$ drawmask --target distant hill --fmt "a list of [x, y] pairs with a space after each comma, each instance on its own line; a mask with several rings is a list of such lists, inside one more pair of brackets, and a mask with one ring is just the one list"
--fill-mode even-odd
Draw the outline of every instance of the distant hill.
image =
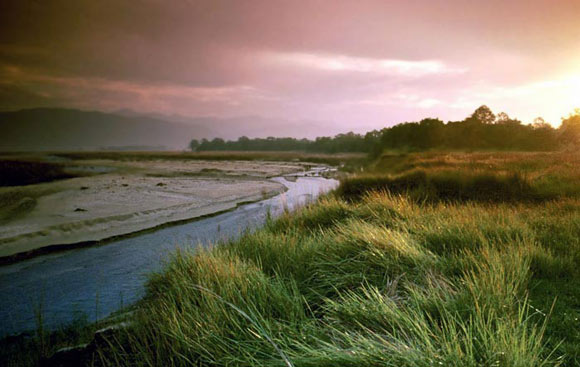
[[[218, 117], [208, 116], [190, 117], [178, 115], [168, 115], [152, 113], [144, 114], [126, 109], [115, 112], [120, 115], [133, 117], [138, 116], [150, 117], [173, 122], [209, 127], [216, 133], [214, 137], [220, 137], [225, 139], [234, 140], [241, 136], [247, 136], [251, 138], [265, 138], [271, 136], [280, 137], [308, 138], [312, 139], [318, 136], [323, 136], [334, 135], [345, 132], [343, 128], [331, 123], [322, 121], [293, 119], [273, 118], [255, 115], [251, 115], [230, 117]], [[363, 131], [371, 130], [362, 128]]]
[[200, 124], [170, 122], [158, 118], [146, 116], [132, 116], [108, 113], [56, 108], [39, 108], [8, 112], [0, 112], [0, 151], [74, 150], [117, 149], [129, 149], [133, 147], [138, 147], [142, 150], [151, 149], [185, 149], [192, 138], [210, 138], [218, 135], [212, 129]]
[[280, 137], [313, 138], [320, 135], [333, 135], [343, 132], [337, 127], [324, 122], [307, 120], [291, 120], [258, 116], [244, 116], [225, 118], [209, 117], [189, 117], [177, 115], [145, 114], [128, 110], [121, 110], [111, 113], [61, 108], [34, 108], [0, 113], [0, 151], [83, 150], [165, 150], [186, 149], [190, 140], [206, 138], [211, 140], [215, 137], [235, 140], [242, 135], [252, 138], [264, 138], [270, 136]]

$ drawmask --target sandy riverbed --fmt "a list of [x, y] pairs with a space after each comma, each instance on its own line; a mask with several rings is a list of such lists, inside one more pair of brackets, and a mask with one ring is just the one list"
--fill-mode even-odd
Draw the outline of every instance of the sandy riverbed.
[[284, 191], [284, 186], [267, 178], [305, 170], [301, 163], [238, 161], [149, 161], [125, 162], [100, 160], [96, 161], [66, 162], [71, 170], [106, 173], [23, 187], [1, 188], [0, 194], [14, 194], [20, 198], [11, 214], [5, 215], [0, 224], [0, 257], [10, 256], [52, 245], [71, 244], [89, 241], [97, 241], [154, 227], [170, 222], [189, 219], [230, 209], [242, 202], [258, 200]]

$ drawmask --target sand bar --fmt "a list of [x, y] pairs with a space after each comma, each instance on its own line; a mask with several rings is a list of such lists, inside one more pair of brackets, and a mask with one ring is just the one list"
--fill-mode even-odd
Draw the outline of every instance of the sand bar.
[[259, 200], [285, 191], [284, 185], [267, 179], [304, 170], [304, 165], [297, 163], [240, 161], [165, 161], [161, 160], [126, 162], [99, 160], [67, 163], [71, 170], [105, 172], [100, 174], [22, 187], [0, 188], [0, 194], [15, 193], [21, 197], [15, 208], [0, 221], [0, 258], [37, 250], [48, 246], [73, 244], [96, 241], [140, 231], [167, 223], [190, 219], [234, 208], [240, 203]]

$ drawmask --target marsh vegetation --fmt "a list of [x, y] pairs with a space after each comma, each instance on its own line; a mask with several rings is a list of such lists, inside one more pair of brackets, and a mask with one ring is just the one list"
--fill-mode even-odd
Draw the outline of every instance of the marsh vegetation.
[[206, 251], [176, 254], [164, 271], [151, 277], [146, 297], [138, 306], [133, 325], [123, 336], [124, 341], [100, 352], [101, 362], [107, 365], [155, 365], [418, 366], [444, 365], [467, 366], [520, 366], [577, 365], [580, 361], [580, 313], [577, 286], [580, 276], [580, 200], [578, 188], [577, 154], [489, 154], [385, 155], [368, 168], [373, 172], [345, 180], [338, 192], [300, 210], [268, 223], [264, 229]]
[[[465, 366], [572, 366], [580, 364], [580, 315], [578, 286], [580, 279], [580, 156], [576, 153], [453, 153], [435, 152], [402, 154], [388, 151], [342, 180], [337, 191], [295, 212], [268, 221], [265, 228], [209, 249], [177, 252], [161, 272], [151, 275], [145, 298], [136, 304], [129, 328], [114, 335], [84, 362], [94, 365], [117, 366], [201, 366], [421, 366], [442, 365]], [[44, 348], [46, 356], [63, 344], [63, 340]], [[27, 354], [34, 354], [37, 343], [30, 342]], [[86, 341], [86, 333], [78, 333], [75, 342]]]

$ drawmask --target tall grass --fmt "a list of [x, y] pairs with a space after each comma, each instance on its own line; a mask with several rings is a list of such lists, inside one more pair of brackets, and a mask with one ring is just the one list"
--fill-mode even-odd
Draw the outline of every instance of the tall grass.
[[559, 193], [554, 190], [549, 191], [534, 185], [518, 173], [508, 174], [476, 173], [447, 170], [434, 172], [420, 170], [396, 176], [372, 174], [345, 179], [341, 184], [338, 191], [341, 196], [351, 199], [358, 199], [369, 190], [388, 191], [392, 193], [401, 193], [417, 200], [469, 201], [505, 202], [526, 201], [543, 201], [556, 198]]
[[[580, 202], [575, 199], [541, 204], [542, 212], [535, 203], [420, 203], [406, 196], [384, 192], [370, 192], [353, 202], [329, 195], [295, 214], [287, 214], [257, 232], [206, 251], [176, 254], [164, 270], [150, 280], [146, 299], [140, 304], [136, 325], [127, 332], [128, 342], [101, 353], [104, 365], [183, 366], [190, 365], [289, 366], [547, 366], [578, 363], [580, 356], [575, 349], [580, 329], [554, 322], [553, 297], [535, 294], [538, 282], [555, 280], [562, 276], [578, 280], [579, 257], [569, 258], [572, 248], [553, 248], [549, 230], [562, 218], [577, 218]], [[560, 238], [577, 248], [577, 227]], [[579, 317], [578, 309], [567, 309]]]
[[578, 156], [567, 154], [428, 153], [419, 155], [381, 157], [363, 173], [343, 181], [338, 192], [267, 223], [263, 229], [205, 250], [176, 253], [161, 272], [151, 276], [145, 298], [137, 305], [130, 328], [97, 351], [94, 364], [108, 366], [532, 366], [580, 366], [580, 292], [580, 210]]
[[419, 154], [384, 154], [371, 164], [363, 174], [345, 179], [340, 189], [346, 197], [362, 195], [368, 189], [387, 189], [392, 192], [402, 192], [418, 198], [424, 198], [432, 200], [522, 201], [539, 201], [565, 197], [580, 197], [580, 153], [489, 153], [432, 152]]

